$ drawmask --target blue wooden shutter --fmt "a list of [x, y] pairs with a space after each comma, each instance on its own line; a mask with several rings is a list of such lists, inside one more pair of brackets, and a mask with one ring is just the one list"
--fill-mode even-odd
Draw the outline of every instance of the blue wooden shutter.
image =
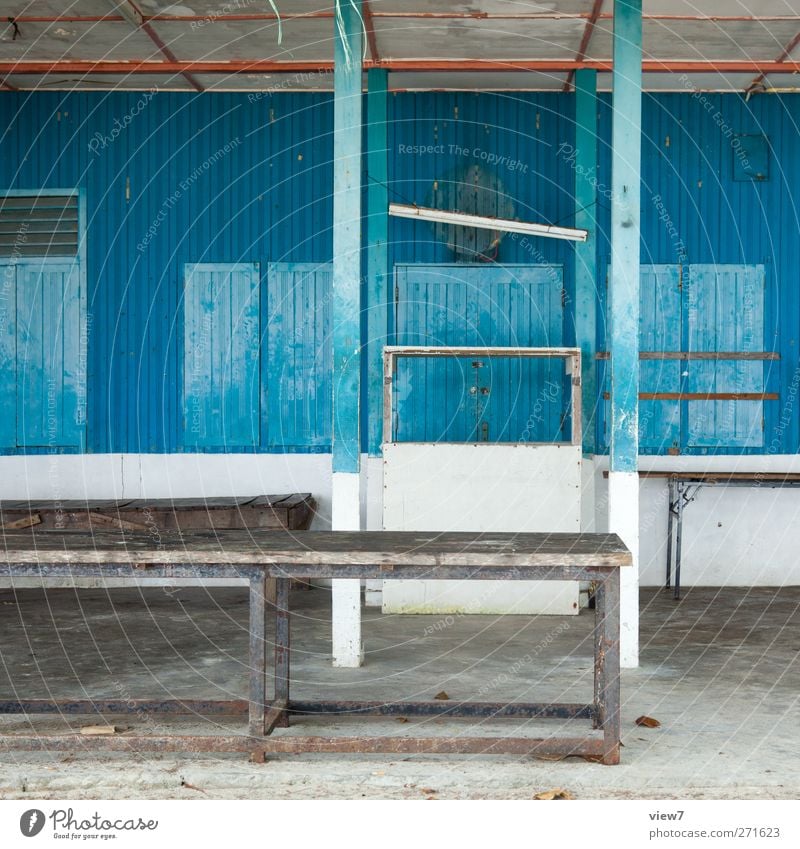
[[268, 270], [267, 385], [267, 440], [270, 447], [329, 447], [331, 440], [332, 398], [331, 374], [332, 370], [331, 310], [332, 268], [330, 264], [301, 263], [271, 263]]
[[[765, 269], [763, 265], [700, 265], [690, 265], [686, 310], [687, 318], [688, 350], [702, 352], [760, 352], [764, 350], [764, 303]], [[686, 442], [689, 447], [758, 447], [763, 445], [764, 438], [762, 426], [763, 406], [762, 401], [688, 401], [687, 432]], [[691, 360], [687, 366], [686, 393], [764, 393], [764, 363], [760, 361], [732, 360]]]
[[42, 259], [18, 263], [16, 270], [16, 437], [18, 447], [56, 447], [81, 448], [84, 430], [83, 400], [85, 389], [85, 358], [81, 354], [82, 316], [79, 267], [77, 262]]
[[[639, 336], [640, 350], [644, 352], [677, 352], [682, 350], [680, 267], [676, 265], [642, 265], [640, 275], [640, 323]], [[680, 445], [680, 401], [642, 400], [639, 405], [639, 436], [641, 448], [657, 449], [663, 452]], [[640, 362], [640, 393], [680, 392], [682, 361], [664, 359], [644, 360]]]
[[16, 294], [16, 264], [5, 264], [0, 267], [0, 395], [4, 400], [5, 411], [0, 417], [0, 448], [16, 448], [17, 371]]
[[259, 273], [258, 264], [244, 263], [189, 264], [185, 268], [183, 394], [184, 422], [184, 446], [203, 448], [244, 448], [258, 445], [260, 422], [259, 408], [260, 390]]

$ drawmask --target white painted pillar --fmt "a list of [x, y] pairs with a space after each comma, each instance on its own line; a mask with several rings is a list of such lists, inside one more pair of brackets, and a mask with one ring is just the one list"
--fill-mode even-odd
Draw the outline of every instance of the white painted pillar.
[[620, 647], [621, 652], [620, 663], [623, 668], [633, 668], [638, 666], [639, 648], [639, 480], [637, 472], [620, 472], [610, 471], [608, 479], [609, 529], [617, 533], [633, 555], [633, 567], [622, 569], [621, 576], [620, 616], [621, 622]]
[[[359, 667], [363, 662], [363, 644], [361, 639], [360, 580], [332, 580], [332, 629], [333, 663], [334, 667]], [[360, 475], [356, 473], [334, 472], [332, 476], [332, 530], [360, 531]]]

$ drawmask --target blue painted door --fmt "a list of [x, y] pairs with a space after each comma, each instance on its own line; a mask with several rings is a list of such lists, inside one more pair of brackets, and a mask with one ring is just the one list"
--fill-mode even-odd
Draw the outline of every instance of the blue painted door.
[[[463, 358], [398, 358], [394, 391], [393, 438], [398, 441], [492, 442], [561, 441], [569, 438], [570, 419], [565, 404], [569, 397], [563, 359], [524, 359], [513, 357], [480, 356]], [[459, 265], [408, 265], [396, 267], [395, 337], [398, 345], [494, 347], [555, 347], [563, 344], [563, 270], [561, 266]]]
[[[697, 264], [689, 267], [688, 284], [685, 288], [687, 327], [687, 350], [699, 352], [760, 352], [764, 350], [764, 311], [765, 269], [763, 265], [729, 265]], [[712, 400], [708, 401], [687, 401], [687, 423], [686, 444], [690, 447], [760, 447], [763, 443], [763, 402], [746, 400]], [[764, 362], [743, 360], [690, 360], [686, 369], [686, 393], [763, 393], [765, 389]]]
[[185, 266], [184, 293], [183, 393], [184, 446], [192, 448], [240, 449], [259, 445], [260, 356], [259, 267], [254, 263], [195, 264]]
[[329, 446], [332, 414], [331, 374], [332, 370], [331, 309], [332, 299], [332, 268], [330, 264], [298, 263], [271, 263], [268, 270], [267, 289], [266, 375], [265, 426], [267, 444], [271, 447], [289, 448], [301, 446]]
[[0, 368], [2, 372], [3, 394], [7, 402], [0, 431], [3, 447], [30, 448], [83, 448], [85, 432], [85, 358], [81, 280], [77, 261], [38, 258], [7, 265], [2, 268], [3, 292], [2, 319], [0, 329]]

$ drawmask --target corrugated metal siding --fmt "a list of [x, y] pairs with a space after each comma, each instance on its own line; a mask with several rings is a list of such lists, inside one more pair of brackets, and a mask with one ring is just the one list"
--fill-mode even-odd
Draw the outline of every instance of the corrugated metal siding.
[[[183, 264], [200, 262], [285, 262], [328, 262], [331, 256], [332, 100], [328, 94], [281, 94], [252, 98], [245, 94], [111, 93], [2, 93], [0, 188], [86, 187], [88, 203], [88, 449], [92, 451], [181, 451], [179, 327]], [[800, 193], [799, 96], [754, 96], [748, 103], [736, 95], [646, 95], [644, 104], [642, 261], [646, 264], [711, 263], [766, 265], [765, 349], [780, 350], [781, 360], [764, 368], [769, 391], [781, 391], [782, 401], [765, 403], [765, 443], [773, 453], [798, 451], [800, 415], [783, 409], [791, 386], [798, 386], [800, 334], [800, 225], [795, 198]], [[573, 96], [558, 94], [401, 93], [390, 96], [390, 199], [424, 203], [435, 182], [465, 163], [477, 163], [501, 178], [520, 218], [570, 224], [573, 212], [573, 169], [558, 147], [574, 141]], [[390, 237], [392, 263], [453, 262], [453, 258], [428, 224], [392, 219]], [[568, 304], [572, 304], [573, 252], [564, 242], [505, 237], [496, 257], [501, 263], [553, 263], [563, 265]], [[771, 146], [770, 179], [756, 182], [734, 181], [732, 134], [766, 134]], [[610, 186], [609, 159], [610, 115], [607, 96], [600, 105], [598, 182]], [[609, 200], [601, 195], [598, 267], [601, 290], [608, 258]], [[401, 153], [398, 145], [443, 145], [438, 154]], [[322, 450], [323, 436], [315, 432], [300, 450]], [[574, 334], [568, 319], [563, 341], [570, 345]], [[270, 438], [271, 451], [285, 448]]]

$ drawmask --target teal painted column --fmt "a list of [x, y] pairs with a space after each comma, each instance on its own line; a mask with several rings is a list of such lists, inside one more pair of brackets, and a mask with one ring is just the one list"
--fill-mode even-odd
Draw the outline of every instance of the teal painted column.
[[632, 566], [622, 570], [620, 596], [620, 661], [622, 667], [637, 667], [639, 652], [639, 509], [638, 446], [640, 239], [640, 238], [642, 0], [614, 0], [613, 62], [611, 268], [608, 314], [609, 330], [611, 414], [610, 431], [610, 468], [608, 480], [608, 529], [618, 534], [632, 553]]
[[387, 125], [388, 107], [388, 72], [384, 69], [375, 68], [368, 71], [367, 119], [367, 272], [368, 346], [367, 390], [368, 404], [368, 449], [370, 456], [380, 456], [382, 439], [383, 372], [382, 351], [387, 341], [389, 297], [388, 237], [389, 227], [388, 204], [388, 129]]
[[362, 22], [359, 13], [361, 0], [341, 3], [343, 33], [334, 21], [335, 38], [334, 67], [333, 287], [332, 309], [333, 329], [333, 418], [332, 433], [333, 472], [359, 473], [360, 431], [359, 413], [361, 337], [360, 329], [361, 295], [361, 266], [362, 200], [361, 195], [362, 115]]
[[[333, 359], [332, 484], [331, 496], [332, 528], [336, 530], [357, 531], [361, 529], [360, 421], [361, 357], [362, 131], [362, 99], [363, 21], [360, 14], [361, 0], [342, 0], [340, 18], [333, 21], [335, 45], [334, 58], [333, 288], [332, 297]], [[332, 650], [334, 667], [356, 667], [362, 663], [360, 580], [333, 580], [332, 585]]]
[[582, 373], [583, 453], [589, 455], [596, 454], [597, 394], [596, 337], [597, 261], [596, 257], [597, 175], [597, 74], [595, 70], [581, 69], [575, 73], [575, 111], [575, 227], [589, 231], [587, 241], [576, 243], [575, 253], [576, 329], [576, 342], [582, 354]]
[[640, 253], [641, 110], [642, 0], [615, 0], [614, 7], [611, 250], [611, 274], [609, 287], [611, 428], [610, 435], [610, 471], [636, 472], [638, 464], [639, 322]]

